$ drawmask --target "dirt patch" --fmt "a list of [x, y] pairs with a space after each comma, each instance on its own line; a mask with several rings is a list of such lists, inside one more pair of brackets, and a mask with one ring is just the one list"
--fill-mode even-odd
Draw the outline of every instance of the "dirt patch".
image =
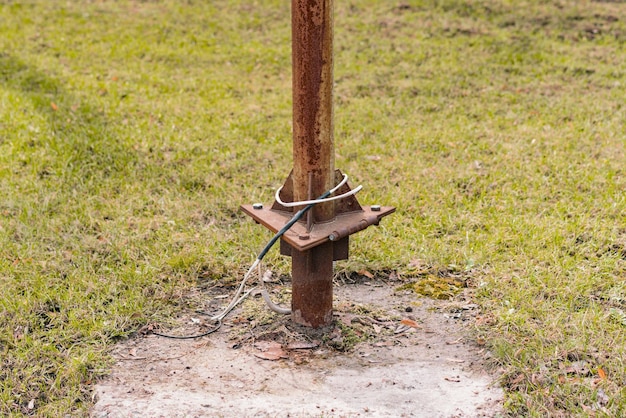
[[[396, 291], [393, 285], [372, 281], [367, 283], [335, 285], [335, 324], [324, 331], [313, 331], [293, 325], [287, 316], [269, 315], [259, 320], [259, 314], [250, 314], [263, 303], [253, 298], [229, 316], [220, 331], [198, 340], [175, 340], [149, 335], [138, 337], [119, 345], [113, 353], [117, 361], [109, 377], [96, 386], [97, 403], [92, 411], [92, 417], [248, 417], [386, 417], [390, 416], [455, 417], [494, 417], [500, 414], [503, 394], [484, 369], [485, 350], [470, 341], [463, 322], [476, 314], [476, 306], [461, 300], [453, 303], [423, 298], [408, 290]], [[197, 333], [200, 319], [197, 314], [190, 313], [179, 318], [180, 327], [176, 332]]]

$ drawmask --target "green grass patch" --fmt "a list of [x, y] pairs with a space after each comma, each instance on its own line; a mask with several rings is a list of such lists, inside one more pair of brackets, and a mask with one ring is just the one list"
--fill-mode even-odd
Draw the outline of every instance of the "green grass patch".
[[[506, 408], [512, 416], [624, 415], [626, 411], [625, 372], [626, 252], [626, 106], [626, 19], [620, 2], [595, 1], [417, 0], [390, 2], [356, 0], [335, 2], [335, 116], [336, 166], [351, 176], [351, 184], [365, 184], [359, 201], [397, 206], [397, 213], [355, 237], [345, 270], [393, 271], [402, 277], [416, 277], [416, 266], [425, 265], [444, 271], [462, 271], [484, 312], [474, 331], [493, 353], [495, 369], [507, 391]], [[87, 414], [93, 382], [107, 372], [109, 347], [150, 322], [165, 320], [185, 303], [186, 290], [216, 283], [235, 283], [270, 236], [238, 211], [240, 203], [268, 202], [291, 168], [291, 77], [289, 1], [254, 1], [26, 1], [0, 0], [0, 416], [57, 416]], [[289, 264], [274, 250], [267, 260], [279, 272], [288, 272]]]

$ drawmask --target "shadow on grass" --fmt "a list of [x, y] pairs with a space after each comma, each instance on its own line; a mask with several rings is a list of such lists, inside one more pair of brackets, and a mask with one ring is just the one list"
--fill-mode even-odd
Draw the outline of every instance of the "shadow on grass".
[[[125, 144], [119, 134], [119, 128], [105, 117], [105, 113], [96, 106], [96, 100], [72, 95], [65, 90], [61, 83], [38, 69], [33, 68], [16, 57], [0, 52], [0, 83], [9, 89], [17, 92], [29, 100], [34, 110], [46, 118], [49, 127], [45, 131], [17, 139], [15, 143], [20, 151], [28, 155], [38, 154], [45, 156], [45, 163], [32, 158], [31, 162], [40, 178], [51, 176], [58, 176], [72, 188], [82, 185], [91, 185], [109, 177], [126, 177], [133, 174], [133, 169], [138, 165], [138, 158], [130, 147], [130, 141]], [[23, 113], [28, 111], [20, 109]]]
[[[57, 417], [57, 410], [82, 410], [89, 401], [88, 383], [98, 375], [102, 358], [92, 353], [94, 349], [124, 333], [130, 322], [123, 301], [115, 305], [119, 295], [130, 286], [120, 283], [119, 275], [132, 275], [124, 265], [120, 249], [98, 240], [98, 231], [90, 225], [94, 206], [82, 204], [92, 196], [100, 196], [104, 205], [109, 205], [107, 195], [134, 177], [140, 160], [120, 126], [107, 118], [102, 110], [104, 99], [85, 92], [74, 93], [48, 71], [36, 68], [14, 56], [0, 52], [0, 88], [11, 94], [1, 112], [6, 129], [0, 135], [0, 161], [4, 164], [0, 192], [0, 242], [5, 243], [0, 250], [1, 289], [0, 310], [6, 309], [0, 323], [0, 382], [0, 415], [20, 414]], [[94, 273], [101, 266], [112, 266], [120, 270], [108, 273], [107, 280], [97, 279]], [[101, 322], [103, 317], [111, 318], [110, 324]]]

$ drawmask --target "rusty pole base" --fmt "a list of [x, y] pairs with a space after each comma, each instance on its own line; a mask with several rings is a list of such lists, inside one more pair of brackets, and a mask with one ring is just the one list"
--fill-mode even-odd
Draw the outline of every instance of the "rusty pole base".
[[[362, 207], [353, 195], [336, 204], [337, 214], [332, 221], [308, 224], [305, 219], [296, 223], [280, 238], [281, 254], [292, 256], [292, 319], [295, 323], [309, 327], [318, 328], [330, 325], [332, 321], [332, 298], [333, 261], [348, 258], [349, 248], [349, 236], [372, 225], [378, 225], [381, 219], [395, 211], [395, 207], [381, 206]], [[284, 207], [275, 202], [271, 209], [254, 205], [242, 205], [241, 210], [276, 234], [293, 216], [292, 209]], [[291, 201], [291, 176], [289, 176], [281, 192], [281, 200]], [[342, 194], [351, 189], [345, 184], [337, 193]], [[337, 184], [343, 176], [338, 169], [336, 174]]]
[[[297, 222], [280, 238], [280, 254], [292, 256], [292, 320], [298, 324], [315, 328], [327, 326], [332, 322], [332, 294], [333, 261], [347, 259], [349, 251], [349, 236], [372, 225], [377, 225], [383, 217], [395, 212], [395, 208], [386, 206], [382, 207], [373, 206], [354, 212], [337, 215], [334, 221], [313, 225], [312, 231], [308, 232], [306, 222]], [[276, 234], [291, 218], [293, 214], [272, 209], [259, 208], [255, 209], [254, 205], [242, 205], [241, 210]]]
[[327, 242], [304, 252], [292, 251], [292, 301], [291, 305], [293, 322], [307, 327], [320, 328], [331, 324], [333, 316], [333, 294], [332, 290], [333, 264], [333, 242]]

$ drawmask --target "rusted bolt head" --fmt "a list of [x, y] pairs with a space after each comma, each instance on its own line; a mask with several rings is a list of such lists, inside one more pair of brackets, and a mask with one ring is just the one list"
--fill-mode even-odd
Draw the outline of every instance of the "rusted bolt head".
[[310, 239], [310, 235], [308, 234], [302, 234], [301, 236], [300, 234], [298, 238], [301, 240], [308, 240]]
[[253, 209], [258, 210], [263, 209], [263, 204], [261, 203], [255, 203], [252, 205]]
[[371, 205], [371, 211], [372, 211], [376, 212], [381, 211], [381, 206], [379, 205]]

